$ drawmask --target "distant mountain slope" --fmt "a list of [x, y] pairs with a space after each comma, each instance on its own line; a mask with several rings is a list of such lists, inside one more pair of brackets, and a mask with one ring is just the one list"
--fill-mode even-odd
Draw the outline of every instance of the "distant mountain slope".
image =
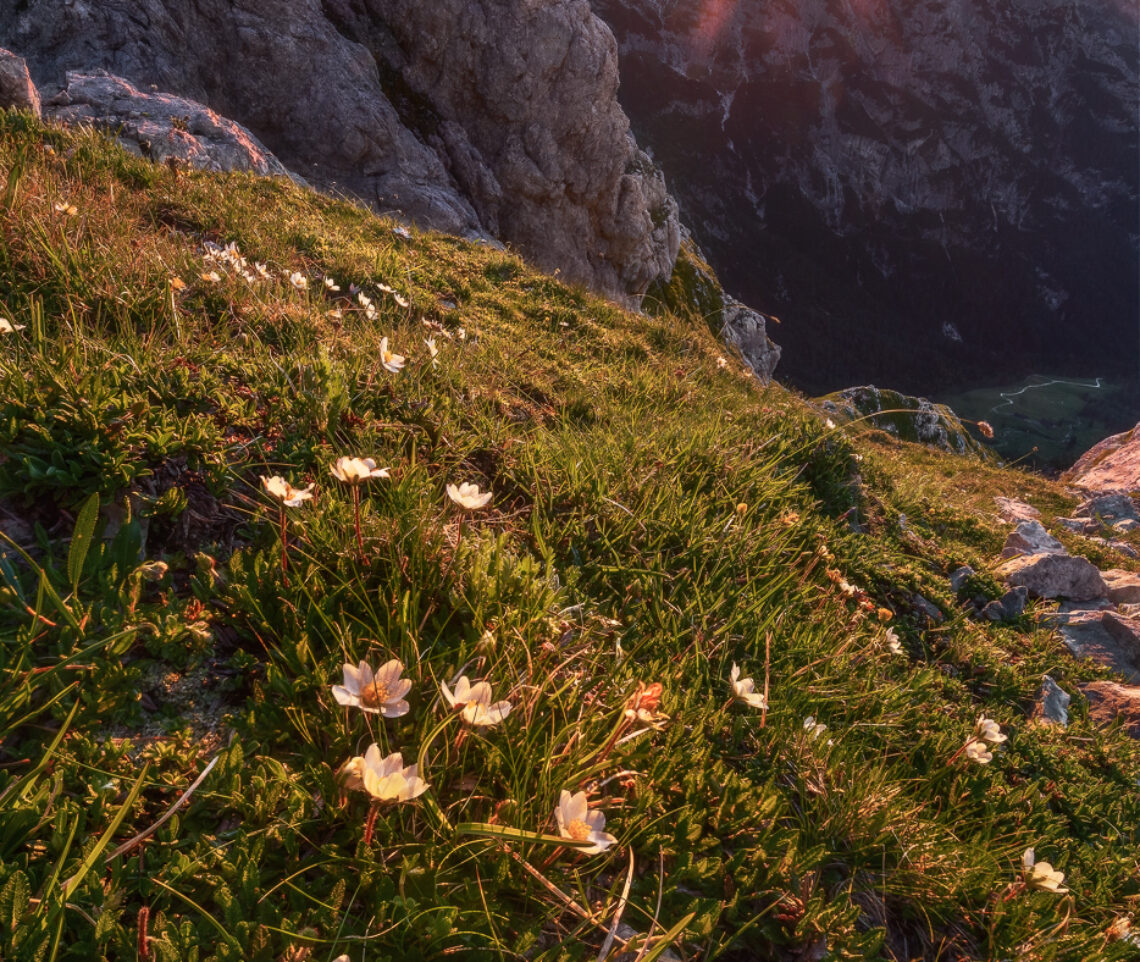
[[782, 376], [816, 392], [870, 379], [915, 392], [1028, 372], [1039, 366], [1060, 374], [1133, 372], [1137, 369], [1138, 32], [1136, 7], [1113, 0], [891, 0], [735, 2], [728, 0], [591, 0], [619, 39], [622, 85], [619, 95], [641, 142], [656, 154], [693, 230], [731, 292], [784, 320], [776, 335], [785, 348]]

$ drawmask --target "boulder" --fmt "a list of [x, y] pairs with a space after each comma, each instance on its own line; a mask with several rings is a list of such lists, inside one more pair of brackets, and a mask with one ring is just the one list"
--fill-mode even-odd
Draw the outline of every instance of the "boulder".
[[1124, 555], [1131, 558], [1140, 558], [1140, 552], [1134, 547], [1126, 542], [1095, 537], [1090, 537], [1090, 541], [1103, 547]]
[[288, 176], [288, 171], [249, 130], [197, 102], [165, 93], [141, 91], [125, 80], [102, 71], [88, 73], [68, 72], [64, 89], [46, 103], [45, 111], [52, 119], [71, 124], [88, 124], [113, 132], [125, 147], [158, 163], [174, 161], [196, 168], [220, 172], [238, 170], [263, 175]]
[[1110, 523], [1126, 520], [1136, 520], [1140, 515], [1132, 498], [1125, 494], [1117, 492], [1100, 495], [1085, 501], [1075, 510], [1076, 518], [1100, 519]]
[[1086, 490], [1106, 492], [1128, 492], [1140, 490], [1140, 423], [1133, 429], [1104, 439], [1079, 458], [1075, 464], [1062, 475], [1062, 479]]
[[1134, 604], [1140, 603], [1140, 573], [1118, 569], [1110, 569], [1101, 573], [1108, 589], [1107, 598], [1116, 605]]
[[1040, 512], [1032, 506], [1018, 500], [1004, 497], [995, 497], [994, 500], [998, 507], [998, 513], [1003, 520], [1016, 524], [1025, 521], [1036, 520], [1040, 518]]
[[41, 100], [37, 89], [31, 78], [25, 60], [8, 51], [0, 48], [0, 110], [11, 108], [29, 111], [37, 117], [41, 115]]
[[1006, 620], [1015, 620], [1024, 613], [1028, 598], [1028, 589], [1023, 586], [1012, 588], [1004, 594], [1000, 602], [1004, 610]]
[[1056, 523], [1075, 533], [1082, 534], [1088, 534], [1095, 533], [1100, 527], [1099, 522], [1085, 518], [1057, 518]]
[[1020, 523], [1015, 530], [1007, 538], [1001, 554], [1002, 559], [1016, 556], [1040, 553], [1061, 554], [1066, 553], [1063, 544], [1049, 534], [1038, 520], [1028, 520]]
[[1140, 621], [1117, 612], [1107, 611], [1103, 614], [1101, 623], [1106, 631], [1129, 656], [1135, 663], [1140, 664]]
[[1085, 558], [1047, 552], [1039, 552], [1009, 559], [997, 568], [997, 575], [1012, 586], [1025, 586], [1030, 596], [1038, 598], [1064, 598], [1074, 601], [1087, 601], [1107, 596], [1107, 587], [1097, 568]]
[[1135, 738], [1140, 738], [1140, 687], [1127, 686], [1109, 681], [1095, 681], [1079, 685], [1080, 689], [1089, 702], [1089, 716], [1095, 723], [1102, 725], [1110, 725], [1119, 718], [1128, 734]]

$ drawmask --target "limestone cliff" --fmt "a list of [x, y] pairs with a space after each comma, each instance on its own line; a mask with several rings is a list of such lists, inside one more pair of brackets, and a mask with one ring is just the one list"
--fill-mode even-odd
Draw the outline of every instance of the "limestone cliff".
[[636, 146], [617, 98], [617, 56], [613, 36], [582, 0], [446, 0], [430, 4], [396, 0], [191, 0], [183, 3], [64, 0], [0, 0], [0, 44], [27, 58], [33, 77], [49, 97], [65, 82], [66, 71], [104, 69], [141, 89], [197, 100], [245, 126], [289, 168], [316, 185], [353, 192], [381, 210], [397, 212], [420, 224], [470, 236], [492, 236], [513, 245], [536, 264], [627, 304], [636, 304], [652, 282], [670, 276], [679, 243], [677, 212], [660, 172]]

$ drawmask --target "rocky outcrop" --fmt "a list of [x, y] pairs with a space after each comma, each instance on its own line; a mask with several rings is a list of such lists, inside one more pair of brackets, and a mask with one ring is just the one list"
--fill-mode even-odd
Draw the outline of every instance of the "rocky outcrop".
[[37, 88], [32, 81], [24, 60], [9, 51], [0, 49], [0, 110], [11, 108], [29, 111], [38, 117], [41, 113], [41, 103]]
[[99, 71], [91, 74], [68, 72], [65, 88], [47, 102], [45, 112], [51, 118], [69, 124], [84, 123], [110, 131], [128, 149], [159, 163], [174, 162], [217, 172], [240, 170], [262, 175], [288, 176], [288, 171], [248, 130], [196, 102], [166, 94], [141, 92], [123, 79]]
[[781, 356], [781, 348], [772, 342], [767, 333], [767, 317], [730, 297], [725, 297], [725, 304], [721, 314], [721, 335], [728, 344], [736, 348], [756, 376], [765, 384], [769, 383]]
[[860, 421], [903, 440], [932, 445], [948, 452], [962, 454], [970, 452], [987, 455], [986, 449], [971, 437], [953, 411], [946, 406], [934, 403], [924, 398], [908, 396], [897, 391], [880, 389], [873, 386], [861, 386], [846, 389], [819, 399], [817, 403], [821, 409], [838, 422]]
[[1062, 475], [1062, 479], [1089, 491], [1112, 492], [1140, 491], [1140, 423], [1131, 430], [1106, 438], [1088, 451], [1067, 471]]
[[730, 292], [783, 319], [784, 375], [812, 395], [871, 380], [916, 393], [989, 376], [1004, 383], [1041, 368], [1135, 376], [1138, 303], [1137, 165], [1140, 82], [1136, 4], [1099, 0], [1048, 0], [1016, 4], [963, 0], [884, 0], [874, 3], [786, 0], [758, 3], [710, 3], [703, 0], [591, 0], [594, 8], [616, 32], [621, 56], [621, 98], [640, 140], [664, 167], [684, 215]]
[[271, 0], [255, 4], [200, 0], [177, 4], [146, 0], [130, 4], [77, 3], [61, 0], [0, 0], [0, 43], [24, 55], [41, 89], [65, 83], [67, 70], [104, 68], [148, 94], [164, 91], [196, 101], [243, 124], [290, 168], [314, 184], [355, 194], [377, 208], [434, 228], [469, 236], [493, 236], [509, 243], [539, 266], [632, 306], [652, 282], [670, 276], [679, 242], [677, 212], [660, 172], [632, 140], [627, 119], [617, 102], [617, 57], [613, 36], [582, 0], [444, 0], [429, 5], [402, 0]]

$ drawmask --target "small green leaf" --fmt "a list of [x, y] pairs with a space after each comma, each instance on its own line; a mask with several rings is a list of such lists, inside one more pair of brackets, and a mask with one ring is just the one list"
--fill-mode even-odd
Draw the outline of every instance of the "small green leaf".
[[78, 584], [86, 558], [92, 542], [100, 506], [100, 498], [98, 493], [92, 493], [84, 503], [79, 512], [68, 555], [68, 573], [73, 593], [77, 590]]

